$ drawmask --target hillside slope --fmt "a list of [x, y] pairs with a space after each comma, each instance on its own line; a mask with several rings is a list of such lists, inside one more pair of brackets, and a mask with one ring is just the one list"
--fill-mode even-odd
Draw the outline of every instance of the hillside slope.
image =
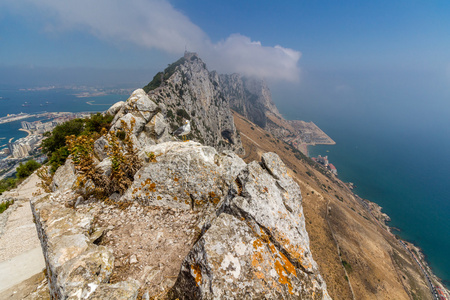
[[285, 163], [300, 186], [304, 197], [303, 204], [307, 230], [310, 236], [312, 253], [317, 261], [321, 273], [326, 281], [329, 294], [334, 299], [432, 299], [431, 294], [422, 274], [417, 265], [395, 237], [384, 228], [364, 207], [346, 185], [333, 176], [315, 168], [313, 163], [291, 146], [281, 141], [263, 129], [237, 113], [234, 113], [235, 124], [240, 133], [246, 153], [244, 157], [245, 161], [257, 160], [262, 153], [272, 151], [278, 154]]

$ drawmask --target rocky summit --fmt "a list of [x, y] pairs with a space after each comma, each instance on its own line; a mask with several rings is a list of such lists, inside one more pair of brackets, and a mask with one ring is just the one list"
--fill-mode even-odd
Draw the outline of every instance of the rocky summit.
[[[30, 200], [45, 259], [50, 291], [53, 298], [66, 299], [329, 299], [326, 286], [312, 255], [303, 212], [301, 191], [279, 156], [274, 153], [263, 153], [261, 160], [246, 164], [236, 153], [242, 153], [243, 148], [229, 106], [219, 85], [221, 78], [214, 72], [209, 73], [199, 58], [194, 54], [186, 56], [163, 73], [159, 73], [146, 88], [134, 91], [127, 101], [117, 103], [104, 113], [114, 116], [111, 127], [91, 140], [81, 139], [71, 141], [71, 155], [64, 165], [59, 167], [46, 191]], [[190, 119], [193, 129], [188, 142], [180, 142], [171, 134], [182, 119]]]

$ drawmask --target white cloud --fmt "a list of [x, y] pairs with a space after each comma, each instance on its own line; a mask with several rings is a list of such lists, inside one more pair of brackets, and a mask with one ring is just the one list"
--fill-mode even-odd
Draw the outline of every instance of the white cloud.
[[233, 34], [226, 39], [217, 43], [212, 43], [203, 30], [190, 21], [188, 17], [178, 11], [166, 0], [74, 0], [70, 1], [52, 0], [6, 0], [3, 4], [18, 11], [28, 9], [38, 14], [47, 20], [47, 30], [63, 31], [72, 30], [86, 31], [99, 38], [119, 45], [127, 42], [152, 49], [156, 49], [175, 54], [182, 54], [187, 44], [189, 50], [198, 52], [208, 65], [210, 69], [215, 69], [222, 73], [230, 73], [234, 72], [272, 79], [279, 79], [293, 81], [298, 80], [299, 70], [297, 65], [301, 52], [279, 46], [272, 47], [264, 46], [259, 42], [252, 41], [249, 37], [238, 34]]

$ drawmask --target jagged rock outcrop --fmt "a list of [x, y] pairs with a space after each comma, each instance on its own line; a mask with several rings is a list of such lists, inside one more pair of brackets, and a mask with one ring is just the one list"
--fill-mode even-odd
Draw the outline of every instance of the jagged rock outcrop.
[[71, 159], [67, 159], [64, 165], [59, 168], [58, 168], [53, 177], [53, 181], [52, 183], [51, 190], [54, 191], [58, 190], [63, 191], [72, 188], [72, 187], [76, 181], [77, 178], [75, 173], [75, 169], [73, 163]]
[[135, 299], [138, 291], [138, 284], [133, 281], [110, 284], [109, 280], [114, 266], [114, 258], [111, 249], [94, 244], [95, 240], [90, 235], [93, 229], [94, 213], [86, 211], [80, 212], [66, 206], [69, 201], [78, 197], [69, 188], [64, 192], [58, 192], [31, 199], [31, 205], [46, 264], [50, 293], [54, 299]]
[[[263, 154], [262, 163], [254, 162], [247, 164], [231, 150], [242, 153], [242, 145], [234, 124], [229, 104], [220, 85], [223, 80], [214, 72], [209, 72], [196, 54], [186, 54], [184, 58], [155, 77], [161, 76], [158, 86], [146, 93], [142, 88], [134, 91], [127, 101], [115, 103], [106, 113], [115, 115], [110, 129], [90, 144], [90, 152], [84, 156], [73, 157], [57, 170], [58, 177], [53, 180], [53, 194], [34, 198], [31, 203], [47, 266], [50, 290], [53, 297], [65, 299], [95, 299], [106, 298], [135, 299], [139, 290], [142, 296], [154, 297], [163, 292], [170, 297], [184, 299], [235, 299], [282, 298], [328, 299], [326, 286], [311, 255], [301, 203], [302, 199], [300, 190], [277, 155], [272, 153]], [[192, 138], [204, 142], [178, 142], [170, 133], [181, 118], [190, 118], [193, 130]], [[251, 93], [260, 88], [257, 84], [247, 81], [243, 85]], [[82, 159], [87, 159], [84, 167], [80, 167]]]
[[171, 125], [172, 131], [181, 125], [182, 118], [186, 118], [191, 120], [192, 133], [191, 138], [206, 145], [214, 147], [219, 150], [231, 150], [239, 154], [243, 154], [243, 148], [238, 134], [235, 127], [229, 103], [225, 98], [220, 85], [219, 75], [215, 72], [209, 72], [204, 63], [195, 53], [186, 53], [185, 56], [175, 63], [171, 65], [163, 72], [157, 74], [153, 80], [145, 89], [149, 91], [148, 95], [150, 99], [157, 103], [164, 104], [167, 110], [166, 115]]
[[182, 299], [258, 299], [262, 298], [277, 299], [328, 299], [325, 284], [310, 253], [308, 236], [306, 232], [301, 204], [301, 195], [298, 186], [288, 174], [284, 165], [276, 154], [265, 153], [261, 164], [254, 162], [249, 164], [238, 176], [226, 199], [217, 212], [218, 216], [204, 229], [204, 233], [192, 249], [183, 262], [180, 274], [173, 290], [173, 295]]
[[147, 147], [140, 152], [140, 156], [145, 158], [145, 153], [153, 153], [157, 159], [147, 163], [137, 172], [133, 183], [121, 199], [125, 201], [138, 201], [144, 205], [164, 206], [178, 209], [193, 210], [214, 209], [227, 192], [229, 186], [236, 176], [247, 164], [233, 152], [226, 152], [219, 154], [214, 148], [194, 142], [169, 142]]
[[126, 102], [119, 102], [113, 105], [106, 113], [112, 114], [115, 110], [116, 112], [110, 131], [116, 131], [125, 130], [124, 126], [132, 128], [133, 134], [133, 140], [137, 148], [145, 147], [146, 145], [175, 140], [169, 133], [169, 125], [165, 120], [161, 113], [160, 113], [163, 109], [150, 99], [142, 89], [136, 89], [127, 100]]

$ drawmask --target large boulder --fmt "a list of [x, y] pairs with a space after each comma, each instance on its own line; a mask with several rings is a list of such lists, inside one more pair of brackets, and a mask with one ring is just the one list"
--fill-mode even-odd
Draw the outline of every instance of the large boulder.
[[133, 183], [121, 199], [125, 201], [138, 201], [142, 204], [168, 207], [186, 210], [193, 210], [214, 209], [227, 193], [230, 183], [246, 164], [237, 155], [229, 153], [219, 155], [215, 149], [195, 142], [168, 142], [146, 147], [139, 154], [142, 159], [149, 156], [154, 156], [154, 161], [147, 162], [136, 174]]
[[317, 266], [310, 253], [308, 235], [306, 231], [301, 204], [301, 194], [298, 186], [288, 174], [285, 166], [276, 154], [269, 153], [263, 155], [262, 163], [252, 162], [238, 175], [234, 186], [217, 212], [218, 217], [204, 227], [201, 236], [183, 262], [180, 274], [172, 291], [172, 296], [182, 299], [329, 299], [325, 284], [318, 271]]

